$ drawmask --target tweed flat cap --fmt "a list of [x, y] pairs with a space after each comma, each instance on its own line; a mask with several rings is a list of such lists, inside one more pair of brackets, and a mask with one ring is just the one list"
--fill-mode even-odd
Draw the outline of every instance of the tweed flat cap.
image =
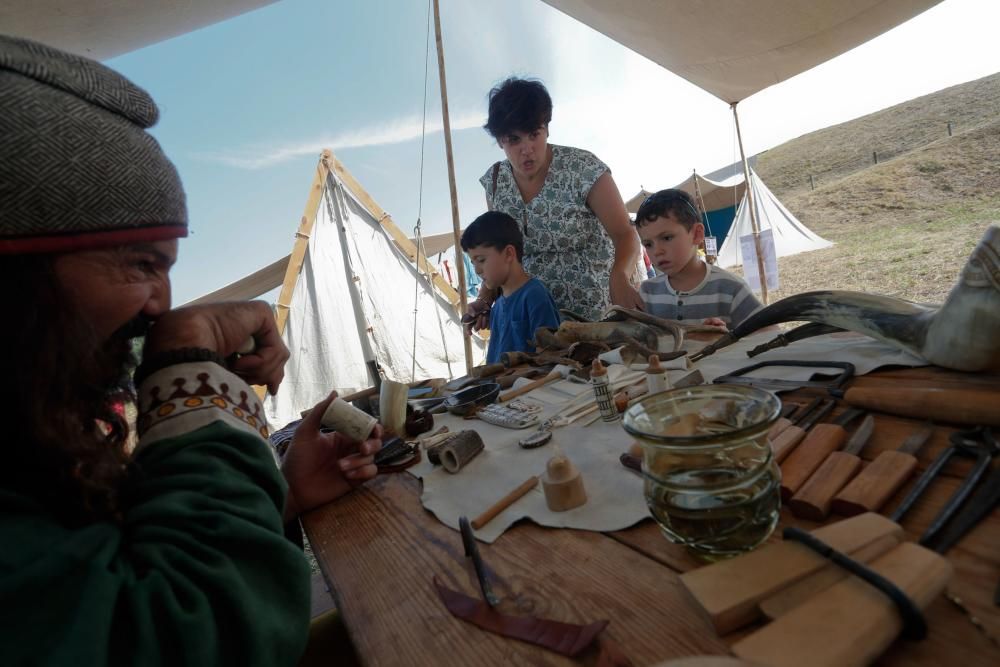
[[145, 131], [157, 121], [158, 109], [149, 94], [101, 63], [24, 39], [0, 35], [0, 254], [60, 252], [176, 238], [188, 235], [185, 198], [179, 175], [154, 138]]

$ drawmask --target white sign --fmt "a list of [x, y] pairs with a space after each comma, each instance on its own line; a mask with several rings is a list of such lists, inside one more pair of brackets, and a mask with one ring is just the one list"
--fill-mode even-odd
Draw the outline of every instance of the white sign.
[[716, 237], [712, 236], [706, 236], [704, 239], [705, 250], [706, 256], [717, 256], [717, 242]]
[[[761, 289], [756, 250], [753, 234], [740, 237], [740, 244], [744, 278], [752, 290], [759, 293]], [[779, 289], [778, 268], [772, 230], [767, 229], [760, 232], [759, 240], [763, 253], [764, 265], [768, 290], [773, 291]]]

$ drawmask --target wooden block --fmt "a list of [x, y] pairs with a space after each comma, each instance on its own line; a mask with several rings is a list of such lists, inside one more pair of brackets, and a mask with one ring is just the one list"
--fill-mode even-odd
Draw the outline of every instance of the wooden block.
[[815, 426], [806, 437], [781, 464], [782, 480], [781, 489], [782, 501], [788, 501], [820, 466], [832, 452], [840, 448], [847, 439], [847, 433], [843, 427], [835, 424], [823, 423]]
[[[813, 667], [851, 667], [871, 664], [896, 638], [902, 629], [902, 622], [897, 609], [891, 600], [876, 588], [856, 577], [847, 577], [789, 613], [734, 644], [731, 649], [735, 655], [752, 662], [777, 667], [809, 665]], [[944, 557], [912, 543], [903, 543], [871, 563], [872, 569], [892, 581], [923, 610], [943, 590], [952, 574], [952, 567]]]
[[861, 459], [855, 455], [839, 451], [833, 451], [792, 498], [787, 503], [789, 508], [796, 517], [816, 521], [823, 521], [829, 514], [833, 498], [857, 473], [861, 467]]
[[548, 461], [546, 473], [542, 480], [543, 490], [548, 508], [554, 512], [566, 511], [585, 504], [587, 500], [587, 496], [579, 470], [564, 456], [556, 455]]
[[883, 452], [834, 497], [831, 507], [834, 512], [843, 516], [851, 516], [870, 511], [879, 511], [910, 477], [919, 463], [915, 456], [894, 450], [883, 451]]
[[784, 431], [792, 425], [792, 421], [784, 417], [780, 417], [771, 427], [768, 432], [768, 439], [773, 440]]
[[[744, 555], [685, 573], [680, 577], [683, 584], [707, 613], [719, 633], [726, 634], [756, 619], [760, 614], [759, 603], [787, 586], [812, 574], [825, 566], [827, 561], [804, 546], [793, 542], [779, 542], [766, 545]], [[868, 513], [813, 530], [814, 535], [834, 548], [849, 555], [887, 535], [893, 535], [902, 540], [902, 528], [885, 517], [872, 513]]]
[[[806, 602], [817, 594], [849, 576], [847, 572], [835, 564], [829, 563], [817, 572], [783, 589], [760, 603], [759, 607], [764, 616], [773, 620]], [[886, 535], [850, 554], [854, 560], [864, 563], [869, 563], [897, 546], [901, 542], [897, 535]]]

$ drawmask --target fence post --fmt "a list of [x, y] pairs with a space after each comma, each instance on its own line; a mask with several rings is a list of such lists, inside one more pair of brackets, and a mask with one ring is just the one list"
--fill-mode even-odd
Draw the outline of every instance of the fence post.
[[815, 189], [814, 183], [814, 179], [812, 174], [809, 174], [810, 189], [813, 190]]
[[877, 151], [873, 151], [873, 158], [874, 164], [878, 164], [878, 158]]
[[947, 125], [947, 133], [950, 138], [952, 135], [952, 122], [948, 120]]

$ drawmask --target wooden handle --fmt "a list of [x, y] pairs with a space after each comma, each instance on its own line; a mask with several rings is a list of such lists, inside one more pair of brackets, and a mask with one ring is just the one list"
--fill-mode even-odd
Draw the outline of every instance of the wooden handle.
[[499, 500], [472, 521], [470, 526], [475, 530], [480, 529], [490, 521], [537, 485], [538, 479], [536, 476], [532, 476], [515, 489]]
[[475, 378], [480, 379], [497, 375], [508, 368], [502, 363], [495, 363], [476, 367], [471, 370], [470, 375]]
[[788, 502], [788, 507], [796, 517], [814, 521], [821, 521], [829, 515], [833, 498], [857, 473], [861, 467], [861, 460], [858, 456], [840, 451], [833, 451], [808, 480]]
[[843, 516], [853, 516], [864, 512], [877, 511], [895, 494], [910, 477], [917, 466], [918, 462], [915, 456], [897, 451], [884, 451], [842, 490], [833, 498], [832, 507], [834, 512]]
[[782, 432], [792, 425], [792, 421], [784, 417], [781, 417], [774, 423], [768, 432], [768, 438], [772, 440], [776, 439]]
[[806, 431], [797, 426], [790, 425], [776, 438], [771, 440], [772, 451], [776, 462], [780, 463], [785, 460], [788, 456], [801, 442], [806, 435]]
[[847, 432], [841, 425], [822, 423], [815, 426], [781, 465], [782, 477], [781, 492], [782, 500], [787, 502], [819, 467], [828, 456], [843, 445], [847, 437]]
[[[786, 614], [733, 644], [730, 648], [735, 655], [753, 663], [775, 667], [808, 665], [812, 667], [836, 667], [871, 664], [899, 635], [903, 622], [900, 613], [888, 596], [876, 594], [870, 584], [852, 576], [847, 577], [795, 609], [794, 613]], [[926, 609], [934, 598], [943, 591], [953, 572], [951, 564], [943, 557], [913, 543], [903, 543], [870, 563], [871, 569], [893, 582], [921, 609]]]
[[503, 402], [507, 401], [527, 393], [550, 382], [561, 378], [561, 374], [557, 371], [553, 371], [544, 377], [533, 381], [523, 386], [500, 395], [498, 401]]
[[968, 425], [983, 425], [1000, 426], [1000, 393], [987, 391], [936, 388], [910, 389], [887, 388], [877, 389], [859, 387], [846, 390], [844, 400], [850, 405], [867, 409], [916, 419]]

